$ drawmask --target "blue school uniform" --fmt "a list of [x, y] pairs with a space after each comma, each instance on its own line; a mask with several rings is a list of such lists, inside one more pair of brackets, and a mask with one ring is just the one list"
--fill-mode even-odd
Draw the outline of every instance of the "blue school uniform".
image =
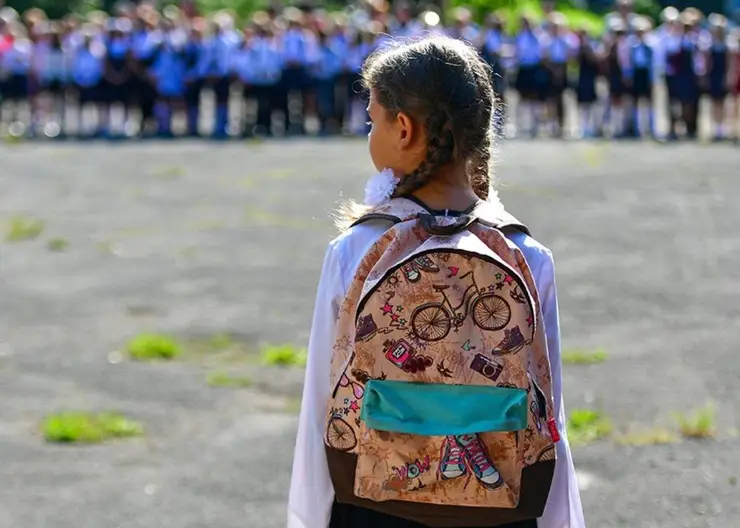
[[719, 101], [724, 100], [728, 93], [727, 79], [728, 71], [729, 48], [726, 41], [722, 40], [714, 40], [709, 49], [709, 83], [708, 90], [710, 97], [714, 100]]
[[279, 88], [283, 72], [283, 57], [274, 39], [265, 37], [256, 37], [247, 48], [246, 59], [248, 69], [244, 76], [252, 86], [251, 94], [257, 99], [257, 117], [256, 126], [260, 128], [261, 132], [268, 135], [272, 135], [272, 110], [280, 105], [280, 92]]
[[630, 46], [630, 57], [628, 70], [625, 72], [625, 76], [631, 80], [631, 95], [636, 98], [652, 98], [653, 70], [653, 49], [644, 41], [637, 40]]
[[689, 35], [685, 35], [681, 41], [681, 49], [679, 57], [676, 84], [676, 97], [681, 103], [690, 104], [695, 103], [699, 97], [699, 90], [698, 79], [695, 71], [697, 48], [695, 39]]
[[547, 73], [548, 95], [555, 97], [561, 96], [567, 86], [567, 65], [570, 58], [570, 46], [565, 36], [556, 36], [548, 39], [546, 49], [549, 68]]
[[7, 50], [0, 57], [0, 98], [3, 101], [19, 101], [27, 99], [29, 92], [29, 75], [31, 67], [32, 48], [31, 41], [17, 41]]
[[322, 131], [324, 133], [327, 120], [336, 116], [336, 81], [342, 72], [343, 56], [341, 47], [328, 40], [318, 45], [310, 69], [311, 76], [317, 93], [318, 116], [321, 123]]
[[599, 62], [596, 53], [596, 42], [589, 40], [580, 44], [578, 52], [578, 59], [579, 70], [576, 91], [577, 102], [580, 104], [591, 104], [597, 101], [597, 97], [596, 84], [599, 73]]
[[155, 84], [158, 95], [164, 98], [179, 98], [184, 96], [186, 68], [186, 57], [184, 44], [184, 40], [171, 33], [166, 35], [153, 66], [153, 71], [156, 82]]
[[101, 93], [105, 62], [104, 53], [100, 50], [96, 49], [94, 44], [86, 45], [82, 44], [76, 49], [72, 63], [72, 78], [75, 86], [77, 87], [80, 105], [91, 103], [98, 103], [104, 101], [102, 91]]
[[132, 86], [132, 82], [129, 59], [129, 54], [131, 50], [131, 39], [125, 35], [121, 37], [106, 39], [106, 78], [103, 85], [104, 95], [108, 103], [114, 103], [118, 102], [128, 105], [130, 99]]
[[526, 30], [518, 34], [515, 40], [518, 69], [517, 77], [515, 85], [518, 92], [526, 96], [544, 98], [547, 92], [547, 76], [542, 66], [543, 50], [542, 42], [534, 32], [530, 30]]
[[311, 47], [307, 36], [303, 30], [293, 28], [288, 30], [282, 37], [282, 57], [284, 66], [283, 79], [286, 91], [302, 91], [308, 87], [308, 79], [306, 73]]

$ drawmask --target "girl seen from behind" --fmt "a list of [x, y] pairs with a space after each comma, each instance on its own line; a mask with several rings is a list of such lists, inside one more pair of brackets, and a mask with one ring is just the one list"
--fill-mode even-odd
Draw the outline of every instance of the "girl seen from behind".
[[372, 55], [362, 69], [362, 84], [369, 94], [369, 154], [379, 173], [367, 184], [365, 204], [349, 204], [342, 209], [343, 233], [328, 246], [316, 300], [289, 500], [288, 528], [334, 528], [456, 526], [524, 528], [583, 528], [584, 522], [573, 465], [564, 427], [558, 314], [552, 256], [501, 204], [491, 182], [492, 125], [498, 106], [491, 83], [491, 70], [469, 45], [442, 36], [405, 45], [385, 47]]

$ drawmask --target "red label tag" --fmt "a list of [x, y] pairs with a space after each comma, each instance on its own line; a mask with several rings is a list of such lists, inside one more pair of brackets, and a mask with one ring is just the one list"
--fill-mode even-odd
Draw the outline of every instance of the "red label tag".
[[554, 418], [552, 418], [547, 421], [547, 425], [551, 435], [551, 437], [554, 443], [556, 443], [560, 441], [560, 436]]

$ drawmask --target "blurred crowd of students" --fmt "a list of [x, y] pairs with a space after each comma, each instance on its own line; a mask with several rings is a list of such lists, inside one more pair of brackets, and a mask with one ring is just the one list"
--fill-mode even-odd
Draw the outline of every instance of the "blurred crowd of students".
[[[446, 27], [435, 12], [414, 13], [409, 3], [389, 6], [382, 0], [342, 13], [291, 8], [258, 12], [241, 28], [226, 12], [207, 18], [173, 7], [159, 13], [150, 3], [121, 4], [113, 17], [97, 12], [83, 20], [74, 16], [51, 22], [40, 9], [20, 15], [9, 9], [0, 12], [0, 124], [14, 134], [63, 136], [73, 129], [78, 136], [251, 136], [366, 133], [365, 101], [357, 83], [364, 59], [377, 47], [436, 31], [469, 41], [491, 65], [497, 90], [510, 115], [500, 120], [512, 123], [510, 135], [564, 137], [657, 137], [654, 95], [660, 85], [666, 90], [665, 102], [669, 125], [662, 138], [697, 138], [700, 101], [711, 104], [712, 129], [706, 133], [718, 140], [740, 136], [740, 34], [722, 14], [704, 15], [696, 9], [664, 9], [658, 26], [633, 12], [632, 0], [618, 0], [615, 10], [606, 17], [606, 33], [591, 35], [584, 29], [568, 28], [566, 19], [545, 1], [545, 21], [537, 23], [524, 16], [517, 34], [507, 34], [505, 21], [492, 13], [483, 24], [475, 24], [468, 9], [457, 9]], [[565, 127], [567, 101], [577, 103], [577, 127]], [[110, 115], [115, 108], [122, 117], [118, 127], [113, 126]], [[310, 132], [305, 125], [312, 119], [316, 126]]]

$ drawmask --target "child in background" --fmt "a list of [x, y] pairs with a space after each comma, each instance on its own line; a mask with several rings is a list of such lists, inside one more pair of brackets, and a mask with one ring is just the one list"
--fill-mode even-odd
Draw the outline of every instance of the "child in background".
[[562, 137], [565, 124], [564, 92], [568, 87], [568, 67], [572, 54], [573, 44], [571, 36], [566, 26], [566, 19], [561, 13], [555, 12], [550, 16], [548, 28], [549, 33], [545, 41], [546, 45], [544, 54], [548, 80], [548, 92], [547, 97], [548, 117], [550, 121], [551, 134], [555, 137]]
[[31, 66], [33, 50], [33, 45], [30, 39], [17, 33], [14, 37], [12, 45], [6, 48], [0, 56], [0, 124], [5, 120], [4, 114], [7, 114], [15, 135], [22, 135], [28, 125], [23, 126], [21, 119], [21, 109], [25, 107], [27, 112], [30, 113], [29, 96], [29, 78], [31, 71]]
[[118, 105], [122, 106], [124, 127], [128, 120], [134, 78], [130, 53], [131, 49], [131, 33], [133, 26], [129, 19], [109, 19], [109, 33], [106, 42], [106, 63], [103, 86], [108, 107], [103, 122], [108, 133], [110, 133], [111, 121], [111, 110]]
[[713, 132], [713, 141], [721, 141], [727, 138], [728, 132], [726, 128], [726, 102], [730, 87], [730, 70], [732, 50], [732, 45], [727, 34], [727, 19], [721, 15], [713, 14], [708, 18], [711, 30], [711, 39], [707, 39], [702, 43], [708, 68], [708, 75], [707, 86], [709, 96], [712, 102]]
[[598, 44], [589, 35], [585, 29], [581, 29], [578, 34], [579, 45], [577, 53], [578, 71], [578, 79], [576, 89], [576, 99], [579, 106], [579, 113], [581, 120], [581, 135], [586, 138], [592, 138], [597, 135], [594, 105], [597, 101], [597, 81], [600, 70], [601, 59]]
[[203, 51], [204, 43], [203, 26], [202, 19], [194, 19], [193, 21], [185, 51], [185, 57], [186, 67], [184, 101], [186, 114], [187, 128], [187, 134], [190, 138], [199, 136], [199, 125], [201, 94], [203, 86], [203, 79], [199, 73], [198, 67]]
[[81, 136], [88, 136], [84, 124], [84, 114], [86, 109], [91, 106], [96, 110], [95, 136], [101, 134], [101, 117], [104, 111], [104, 100], [102, 92], [103, 75], [105, 66], [105, 48], [101, 43], [94, 40], [94, 34], [92, 28], [84, 28], [83, 33], [83, 39], [79, 46], [74, 50], [72, 65], [72, 77], [77, 96], [78, 114], [78, 129]]
[[158, 125], [158, 137], [169, 138], [175, 137], [172, 130], [172, 117], [175, 110], [181, 107], [185, 89], [186, 59], [186, 53], [187, 35], [182, 29], [178, 28], [168, 19], [163, 19], [162, 43], [157, 53], [157, 59], [152, 69], [154, 83], [157, 93], [157, 101], [155, 105], [155, 114]]
[[[368, 183], [365, 205], [351, 204], [342, 210], [341, 218], [345, 231], [330, 244], [324, 263], [311, 330], [307, 366], [289, 499], [288, 528], [423, 528], [401, 513], [411, 502], [362, 500], [353, 494], [353, 454], [348, 452], [368, 437], [352, 437], [349, 424], [339, 417], [337, 429], [327, 427], [328, 402], [339, 388], [350, 396], [341, 412], [352, 424], [364, 420], [369, 382], [386, 378], [377, 367], [376, 379], [354, 370], [338, 379], [336, 369], [347, 364], [340, 353], [353, 350], [351, 344], [381, 331], [371, 320], [363, 334], [344, 338], [344, 329], [352, 327], [362, 281], [387, 244], [393, 216], [379, 214], [347, 229], [372, 206], [404, 208], [455, 221], [462, 228], [478, 208], [496, 211], [502, 218], [507, 215], [491, 183], [492, 121], [497, 105], [488, 69], [474, 48], [453, 39], [438, 37], [381, 51], [370, 58], [363, 71], [363, 85], [368, 91], [372, 128], [369, 138], [370, 158], [381, 173]], [[545, 508], [517, 520], [492, 523], [502, 528], [585, 528], [576, 478], [564, 428], [558, 312], [551, 251], [520, 230], [498, 232], [506, 247], [518, 251], [530, 270], [542, 306], [541, 344], [542, 362], [549, 363], [553, 388], [549, 401], [544, 395], [541, 404], [553, 407], [547, 434], [543, 428], [527, 431], [533, 435], [551, 435], [557, 459], [549, 495], [543, 489], [535, 502]], [[499, 492], [503, 481], [483, 449], [477, 433], [447, 439], [444, 450], [428, 452], [435, 469], [426, 468], [425, 480], [440, 485], [423, 487], [426, 497], [467, 472], [471, 486], [480, 486], [480, 497]], [[402, 324], [390, 296], [383, 311], [394, 315], [397, 325], [410, 325], [417, 330], [408, 332], [413, 343], [436, 322], [414, 326], [411, 307], [403, 308]], [[415, 482], [421, 468], [417, 465], [396, 481], [388, 480], [386, 487], [371, 477], [376, 493], [393, 492]], [[400, 362], [406, 352], [401, 343], [386, 356], [388, 380], [404, 375], [391, 362]], [[422, 257], [407, 271], [408, 283], [418, 280], [419, 274], [441, 271]], [[495, 364], [481, 357], [469, 367], [496, 381]], [[464, 369], [469, 365], [458, 362], [452, 367], [438, 365], [429, 376], [454, 376], [453, 369]], [[347, 458], [346, 475], [336, 464], [330, 477], [328, 452]], [[432, 511], [454, 499], [440, 496], [422, 505]], [[395, 466], [425, 455], [412, 450], [408, 456], [390, 462]], [[421, 357], [409, 369], [414, 373], [433, 359]], [[406, 224], [407, 241], [423, 236]], [[481, 239], [469, 232], [461, 234], [472, 244], [482, 244]], [[436, 278], [453, 277], [459, 268], [449, 267]], [[392, 507], [396, 503], [398, 515], [375, 510]], [[339, 317], [351, 321], [341, 329], [336, 325]], [[449, 483], [464, 490], [465, 478]], [[539, 416], [539, 407], [532, 405], [526, 412]], [[392, 409], [394, 399], [382, 399]], [[395, 282], [407, 280], [399, 272]], [[417, 502], [416, 512], [426, 511]], [[447, 521], [456, 517], [447, 510]], [[405, 299], [392, 299], [395, 306]], [[428, 341], [436, 338], [424, 333]]]
[[342, 70], [342, 48], [324, 32], [320, 30], [314, 58], [313, 56], [310, 70], [316, 95], [317, 110], [320, 126], [319, 134], [323, 136], [336, 131], [337, 125], [336, 96], [335, 90], [337, 79], [340, 75]]
[[650, 21], [643, 17], [637, 17], [634, 22], [635, 34], [630, 37], [630, 51], [628, 65], [625, 72], [626, 83], [631, 95], [632, 109], [632, 115], [629, 120], [631, 124], [629, 134], [634, 137], [642, 137], [646, 130], [650, 137], [655, 138], [655, 130], [653, 106], [654, 52], [652, 47], [647, 41], [647, 34], [652, 29]]
[[627, 93], [624, 72], [628, 65], [628, 55], [626, 31], [626, 26], [618, 19], [613, 19], [606, 45], [605, 58], [605, 66], [609, 88], [609, 97], [606, 110], [604, 114], [604, 124], [610, 126], [613, 138], [624, 138], [626, 126], [626, 114], [625, 110]]
[[[537, 137], [540, 123], [543, 112], [543, 101], [547, 91], [547, 73], [544, 68], [543, 59], [543, 38], [540, 32], [532, 27], [532, 22], [526, 17], [522, 17], [522, 29], [515, 39], [517, 64], [518, 69], [515, 86], [520, 96], [520, 100], [517, 106], [517, 128], [522, 131], [527, 130], [531, 137]], [[524, 124], [525, 117], [530, 119], [527, 128]]]
[[66, 52], [62, 45], [62, 37], [59, 26], [46, 25], [40, 32], [40, 37], [34, 50], [33, 65], [33, 72], [38, 90], [37, 95], [37, 112], [34, 119], [34, 128], [43, 127], [44, 134], [50, 137], [56, 137], [62, 134], [65, 129], [66, 95], [70, 79], [70, 54]]

